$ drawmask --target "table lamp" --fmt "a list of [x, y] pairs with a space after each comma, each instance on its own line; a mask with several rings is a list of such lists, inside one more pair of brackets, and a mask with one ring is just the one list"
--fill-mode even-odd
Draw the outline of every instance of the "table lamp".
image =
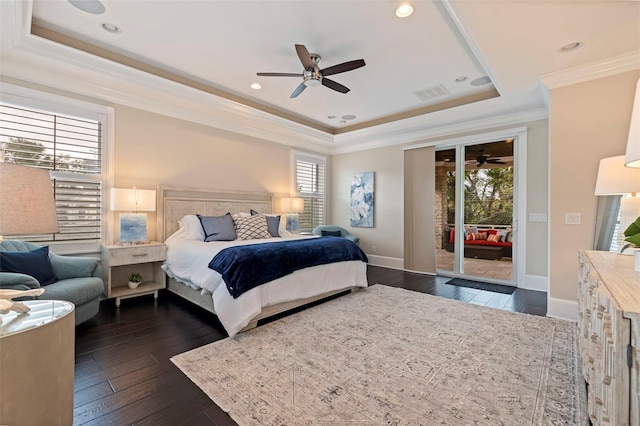
[[297, 232], [299, 228], [298, 213], [304, 212], [304, 199], [300, 198], [287, 198], [281, 198], [281, 211], [285, 213], [286, 219], [286, 230], [293, 232]]
[[128, 213], [121, 213], [119, 218], [120, 228], [120, 236], [119, 240], [121, 244], [142, 244], [148, 242], [147, 233], [147, 214], [139, 211], [147, 212], [156, 210], [156, 190], [142, 190], [135, 187], [131, 189], [117, 188], [111, 188], [111, 198], [110, 209], [113, 211], [126, 212]]
[[0, 242], [3, 236], [18, 235], [18, 236], [29, 235], [51, 234], [59, 232], [53, 188], [49, 171], [45, 169], [8, 163], [0, 162]]
[[632, 168], [640, 168], [640, 78], [637, 83], [633, 107], [627, 144], [625, 159], [625, 166]]
[[640, 189], [640, 169], [625, 167], [625, 155], [620, 156], [605, 158], [600, 161], [595, 191], [595, 195], [622, 195], [631, 194], [631, 197], [623, 196], [620, 201], [620, 230], [623, 231], [640, 215], [640, 197], [636, 196]]

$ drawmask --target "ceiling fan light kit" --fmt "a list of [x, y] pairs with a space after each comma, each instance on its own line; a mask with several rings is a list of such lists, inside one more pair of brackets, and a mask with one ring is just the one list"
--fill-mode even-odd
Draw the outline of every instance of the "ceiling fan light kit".
[[296, 44], [295, 47], [296, 52], [304, 68], [303, 73], [288, 73], [258, 72], [257, 76], [280, 77], [302, 77], [303, 80], [290, 95], [290, 98], [295, 98], [303, 92], [308, 87], [316, 87], [322, 85], [340, 93], [347, 93], [351, 90], [343, 85], [325, 77], [325, 76], [332, 75], [353, 70], [362, 67], [366, 65], [363, 59], [354, 60], [329, 67], [322, 70], [317, 66], [322, 57], [317, 54], [308, 52], [307, 48], [303, 45]]

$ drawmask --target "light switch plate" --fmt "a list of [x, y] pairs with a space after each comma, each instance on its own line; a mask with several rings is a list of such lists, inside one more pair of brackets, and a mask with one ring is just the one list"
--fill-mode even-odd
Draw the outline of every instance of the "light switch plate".
[[547, 214], [545, 213], [529, 213], [529, 221], [532, 222], [547, 222]]
[[581, 223], [581, 213], [577, 212], [574, 212], [570, 213], [565, 213], [565, 224], [570, 225], [580, 225]]

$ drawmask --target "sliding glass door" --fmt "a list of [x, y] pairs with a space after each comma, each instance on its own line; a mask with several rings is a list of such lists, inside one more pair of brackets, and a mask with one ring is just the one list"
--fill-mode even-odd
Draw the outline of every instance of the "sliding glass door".
[[452, 146], [436, 150], [436, 212], [437, 254], [437, 271], [444, 275], [460, 276], [501, 283], [513, 283], [514, 197], [514, 138], [500, 141]]

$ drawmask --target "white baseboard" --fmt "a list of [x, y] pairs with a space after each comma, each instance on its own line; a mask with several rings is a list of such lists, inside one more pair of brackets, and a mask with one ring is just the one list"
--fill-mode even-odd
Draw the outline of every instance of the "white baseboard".
[[578, 311], [578, 305], [577, 301], [548, 297], [547, 306], [547, 316], [557, 318], [574, 321], [577, 321]]
[[530, 275], [525, 275], [525, 284], [524, 288], [530, 290], [546, 292], [548, 291], [548, 281], [549, 283], [548, 277], [544, 276]]
[[376, 255], [370, 254], [366, 254], [369, 260], [369, 264], [373, 266], [378, 266], [390, 268], [395, 269], [399, 269], [404, 270], [404, 259], [400, 258], [396, 258]]

